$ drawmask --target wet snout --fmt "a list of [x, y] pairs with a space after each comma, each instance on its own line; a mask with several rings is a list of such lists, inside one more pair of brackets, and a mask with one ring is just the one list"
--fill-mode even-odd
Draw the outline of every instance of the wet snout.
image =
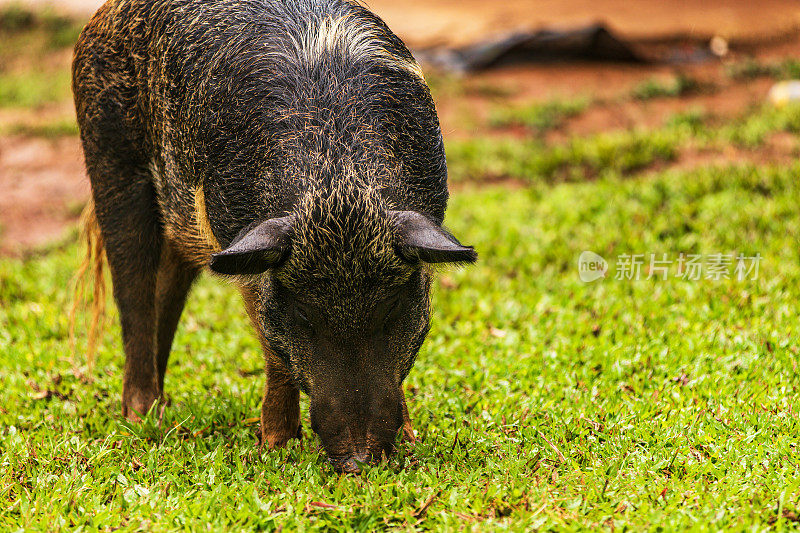
[[362, 464], [376, 463], [384, 456], [389, 457], [393, 451], [395, 439], [403, 421], [402, 410], [402, 394], [398, 386], [390, 387], [382, 387], [374, 386], [366, 389], [343, 387], [328, 394], [312, 395], [311, 402], [311, 427], [319, 435], [330, 462], [337, 471], [356, 473], [360, 472]]

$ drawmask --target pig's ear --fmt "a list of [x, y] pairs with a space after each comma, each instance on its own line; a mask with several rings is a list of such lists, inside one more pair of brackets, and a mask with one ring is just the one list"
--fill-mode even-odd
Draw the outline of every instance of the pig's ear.
[[250, 229], [242, 232], [231, 244], [227, 249], [212, 255], [210, 267], [214, 272], [229, 275], [247, 275], [260, 274], [277, 265], [284, 259], [289, 249], [294, 219], [291, 215], [286, 217], [274, 218], [259, 223]]
[[391, 211], [391, 215], [395, 221], [398, 252], [404, 259], [411, 262], [422, 261], [426, 263], [474, 263], [477, 259], [477, 254], [472, 246], [464, 246], [451, 234], [433, 221], [421, 214], [413, 211]]

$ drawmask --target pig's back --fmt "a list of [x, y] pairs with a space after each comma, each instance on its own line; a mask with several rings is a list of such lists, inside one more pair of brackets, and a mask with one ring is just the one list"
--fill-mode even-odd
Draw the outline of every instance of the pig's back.
[[139, 92], [137, 103], [161, 203], [167, 219], [195, 210], [197, 188], [202, 188], [211, 231], [223, 246], [252, 221], [291, 211], [299, 196], [310, 187], [324, 188], [336, 180], [362, 180], [364, 186], [381, 188], [392, 207], [419, 210], [441, 221], [447, 201], [446, 166], [438, 121], [430, 94], [417, 65], [405, 46], [380, 20], [360, 6], [340, 0], [211, 0], [120, 0], [107, 7], [104, 22], [116, 48], [130, 56], [126, 68]]

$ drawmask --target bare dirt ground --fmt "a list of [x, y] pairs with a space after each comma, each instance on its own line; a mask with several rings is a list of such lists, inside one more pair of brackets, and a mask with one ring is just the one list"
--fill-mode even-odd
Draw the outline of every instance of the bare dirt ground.
[[[367, 4], [384, 17], [389, 25], [413, 47], [473, 42], [509, 31], [547, 26], [568, 27], [602, 20], [624, 37], [639, 40], [691, 38], [694, 42], [717, 35], [742, 44], [738, 55], [734, 45], [732, 62], [745, 51], [764, 61], [791, 56], [800, 57], [800, 4], [795, 0], [640, 0], [510, 0], [502, 3], [471, 0], [367, 0]], [[674, 112], [701, 107], [719, 117], [734, 117], [762, 101], [773, 82], [769, 79], [735, 80], [726, 75], [722, 61], [680, 67], [680, 72], [714, 88], [684, 97], [636, 101], [629, 97], [631, 90], [646, 79], [675, 76], [676, 66], [570, 63], [518, 66], [472, 75], [458, 81], [463, 88], [454, 95], [444, 91], [437, 98], [445, 138], [494, 134], [487, 117], [499, 103], [520, 105], [537, 101], [586, 97], [599, 102], [547, 136], [551, 142], [608, 130], [658, 126]], [[27, 135], [0, 136], [0, 225], [0, 254], [18, 254], [57, 239], [74, 223], [89, 193], [78, 140], [71, 136], [48, 139]], [[683, 153], [674, 165], [684, 167], [721, 160], [762, 159], [782, 160], [796, 145], [777, 138], [764, 153], [697, 154]], [[0, 109], [0, 122], [34, 124], [72, 114], [69, 101], [51, 107], [31, 110]], [[86, 17], [101, 3], [95, 0], [70, 0], [56, 3], [55, 8]], [[40, 6], [45, 0], [25, 0]]]
[[3, 193], [0, 197], [0, 228], [2, 235], [0, 242], [0, 254], [17, 253], [40, 246], [59, 238], [76, 219], [89, 194], [88, 182], [84, 176], [83, 162], [77, 138], [44, 139], [24, 137], [0, 137], [0, 189]]

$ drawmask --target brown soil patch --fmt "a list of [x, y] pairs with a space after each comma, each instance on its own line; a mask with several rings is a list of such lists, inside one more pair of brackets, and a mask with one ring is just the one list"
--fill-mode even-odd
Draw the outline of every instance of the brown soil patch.
[[371, 0], [367, 3], [384, 17], [388, 24], [407, 39], [412, 45], [421, 46], [436, 42], [454, 44], [470, 43], [485, 36], [522, 29], [530, 29], [545, 26], [576, 26], [598, 21], [606, 22], [612, 29], [629, 38], [638, 39], [684, 34], [702, 37], [718, 35], [732, 39], [750, 39], [779, 34], [800, 25], [800, 5], [792, 0], [669, 0], [649, 1], [611, 0], [508, 0], [501, 2], [487, 2], [483, 0], [441, 0], [434, 2], [427, 0]]
[[21, 137], [0, 138], [0, 189], [3, 193], [0, 197], [0, 254], [12, 254], [44, 245], [61, 235], [77, 220], [81, 207], [89, 197], [89, 185], [84, 173], [83, 163], [77, 138], [66, 138], [51, 140]]
[[692, 146], [688, 146], [681, 149], [676, 159], [668, 163], [657, 163], [647, 169], [646, 174], [662, 171], [666, 169], [678, 171], [690, 171], [700, 168], [712, 166], [722, 166], [748, 164], [759, 165], [782, 165], [786, 166], [794, 164], [797, 160], [800, 145], [796, 136], [788, 133], [776, 133], [767, 138], [763, 146], [756, 149], [745, 149], [732, 146], [727, 146], [722, 149], [698, 149]]
[[[678, 67], [658, 64], [642, 65], [600, 63], [559, 63], [508, 67], [469, 75], [463, 79], [464, 93], [453, 96], [445, 92], [435, 95], [445, 137], [463, 137], [478, 134], [493, 134], [489, 119], [494, 108], [510, 104], [520, 106], [539, 101], [585, 98], [595, 103], [584, 112], [571, 119], [560, 129], [548, 135], [548, 140], [555, 141], [576, 135], [586, 135], [615, 129], [650, 128], [658, 126], [675, 113], [701, 109], [710, 115], [722, 119], [738, 116], [754, 105], [763, 103], [774, 80], [767, 78], [734, 80], [726, 73], [726, 66], [753, 56], [760, 62], [773, 62], [789, 57], [800, 57], [800, 35], [773, 45], [763, 46], [744, 54], [735, 50], [725, 59]], [[646, 80], [670, 80], [679, 75], [688, 77], [700, 83], [700, 90], [678, 98], [662, 97], [641, 101], [630, 98], [632, 91]], [[492, 95], [486, 88], [498, 90], [498, 94]]]
[[766, 95], [774, 81], [768, 79], [750, 80], [746, 83], [730, 84], [716, 87], [708, 93], [701, 93], [680, 98], [660, 98], [644, 101], [628, 100], [614, 101], [601, 105], [593, 106], [582, 114], [568, 121], [565, 126], [547, 138], [554, 142], [573, 136], [583, 136], [610, 130], [640, 128], [649, 129], [658, 127], [676, 113], [700, 110], [717, 119], [729, 119], [743, 114], [748, 108], [763, 103]]

